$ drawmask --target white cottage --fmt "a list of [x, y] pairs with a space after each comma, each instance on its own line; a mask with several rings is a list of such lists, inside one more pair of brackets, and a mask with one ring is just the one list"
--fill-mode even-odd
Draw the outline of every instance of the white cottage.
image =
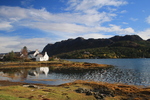
[[28, 58], [31, 59], [36, 58], [36, 54], [37, 56], [40, 52], [37, 50], [35, 51], [30, 51], [28, 54]]
[[36, 51], [32, 51], [28, 53], [28, 58], [31, 59], [35, 59], [37, 61], [48, 61], [49, 59], [49, 57], [46, 51], [44, 54], [40, 53], [37, 49]]
[[48, 61], [49, 59], [49, 57], [46, 51], [43, 56], [43, 54], [38, 54], [36, 57], [36, 61]]

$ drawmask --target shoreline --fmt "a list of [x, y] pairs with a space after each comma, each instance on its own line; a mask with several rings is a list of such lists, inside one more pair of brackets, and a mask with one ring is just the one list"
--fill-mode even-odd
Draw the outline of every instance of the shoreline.
[[51, 67], [55, 67], [55, 69], [67, 69], [71, 68], [80, 69], [93, 69], [104, 68], [108, 68], [113, 67], [112, 65], [100, 64], [93, 63], [79, 62], [74, 62], [63, 60], [61, 61], [51, 61], [35, 62], [0, 62], [0, 69], [7, 68], [23, 68], [21, 67], [25, 68], [38, 67], [48, 66], [49, 67], [53, 66]]
[[[54, 85], [36, 84], [32, 84], [19, 82], [1, 81], [0, 82], [0, 94], [0, 99], [3, 99], [3, 96], [7, 95], [9, 97], [18, 98], [14, 100], [22, 100], [23, 98], [28, 100], [32, 98], [32, 99], [37, 100], [65, 100], [69, 98], [69, 100], [111, 100], [149, 100], [150, 98], [150, 87], [145, 88], [143, 87], [133, 85], [119, 84], [116, 83], [114, 84], [104, 82], [100, 82], [88, 81], [77, 80], [77, 81], [56, 86]], [[76, 99], [73, 97], [77, 97]]]
[[[150, 87], [148, 87], [144, 88], [143, 86], [129, 85], [117, 83], [98, 82], [92, 81], [87, 81], [79, 80], [59, 85], [52, 85], [33, 83], [17, 82], [13, 82], [6, 80], [0, 80], [0, 99], [5, 100], [5, 99], [14, 98], [14, 100], [28, 100], [32, 99], [37, 100], [68, 100], [66, 99], [73, 100], [149, 100], [150, 98]], [[58, 71], [67, 72], [71, 70], [77, 71], [97, 69], [114, 67], [114, 66], [102, 64], [98, 64], [92, 63], [81, 62], [61, 61], [49, 61], [47, 62], [32, 62], [16, 63], [12, 62], [4, 64], [0, 63], [0, 69], [15, 68], [26, 68], [46, 66], [53, 67], [54, 69], [52, 70]], [[3, 67], [1, 66], [4, 65]]]

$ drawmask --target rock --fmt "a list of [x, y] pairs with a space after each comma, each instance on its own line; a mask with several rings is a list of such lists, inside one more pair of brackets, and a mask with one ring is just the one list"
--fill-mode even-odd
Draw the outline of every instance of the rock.
[[92, 91], [88, 91], [84, 93], [86, 93], [86, 95], [93, 95], [93, 92]]
[[105, 97], [114, 97], [114, 91], [106, 87], [100, 87], [102, 88], [98, 88], [91, 90], [92, 89], [87, 89], [79, 88], [76, 90], [74, 90], [78, 93], [85, 93], [87, 95], [92, 95], [98, 100], [104, 100]]
[[104, 97], [101, 95], [95, 95], [94, 97], [99, 100], [104, 100]]
[[23, 85], [23, 87], [29, 87], [29, 85]]
[[97, 92], [98, 92], [102, 94], [108, 95], [112, 95], [113, 96], [114, 95], [114, 91], [106, 87], [102, 87], [98, 89], [97, 88], [92, 91]]
[[23, 85], [23, 87], [34, 88], [40, 89], [40, 87], [36, 85]]
[[82, 88], [77, 88], [79, 89], [75, 90], [77, 93], [84, 93], [84, 89]]

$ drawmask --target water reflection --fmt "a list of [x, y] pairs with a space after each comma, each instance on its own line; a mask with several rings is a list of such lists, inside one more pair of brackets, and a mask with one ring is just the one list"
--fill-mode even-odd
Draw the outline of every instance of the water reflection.
[[36, 68], [29, 70], [28, 74], [32, 76], [39, 76], [41, 74], [45, 74], [47, 76], [49, 71], [49, 67], [38, 67], [40, 68]]
[[[68, 71], [54, 71], [49, 67], [38, 67], [40, 68], [22, 69], [16, 69], [18, 68], [12, 69], [6, 69], [0, 70], [0, 79], [3, 80], [20, 81], [32, 83], [40, 83], [47, 84], [56, 85], [64, 83], [69, 82], [76, 80], [86, 80], [99, 81], [113, 83], [122, 83], [127, 84], [140, 85], [149, 86], [150, 84], [150, 73], [142, 73], [139, 71], [132, 69], [121, 69], [118, 67], [110, 68], [106, 69], [92, 70], [88, 70], [82, 71], [84, 70]], [[49, 81], [51, 80], [54, 79], [58, 81]], [[48, 81], [46, 81], [47, 79]]]
[[60, 79], [75, 80], [86, 80], [99, 81], [113, 83], [121, 83], [128, 84], [139, 85], [148, 86], [150, 85], [150, 81], [149, 78], [150, 74], [146, 74], [144, 75], [140, 73], [135, 70], [129, 69], [120, 69], [116, 67], [114, 68], [104, 69], [100, 70], [88, 71], [81, 73], [54, 73], [50, 75], [55, 76], [56, 79]]
[[19, 80], [17, 81], [21, 80], [19, 81], [24, 81], [28, 79], [30, 75], [31, 76], [39, 76], [43, 74], [46, 76], [47, 76], [49, 71], [49, 67], [40, 67], [38, 68], [34, 68], [30, 69], [24, 68], [18, 68], [4, 69], [0, 70], [0, 79], [3, 80], [1, 79], [6, 80]]
[[28, 73], [27, 69], [20, 69], [14, 68], [16, 69], [6, 69], [0, 70], [0, 75], [1, 79], [6, 80], [6, 79], [9, 80], [18, 80], [22, 81], [26, 79], [28, 74]]

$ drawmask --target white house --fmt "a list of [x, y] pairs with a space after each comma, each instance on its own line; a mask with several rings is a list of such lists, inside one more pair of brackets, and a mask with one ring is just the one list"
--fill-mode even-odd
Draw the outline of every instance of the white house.
[[46, 51], [44, 54], [40, 53], [37, 49], [36, 51], [32, 51], [28, 53], [28, 58], [31, 59], [36, 59], [36, 61], [48, 61], [49, 59], [49, 57]]
[[43, 54], [37, 54], [36, 59], [36, 61], [48, 61], [49, 59], [49, 57], [46, 51], [43, 56]]
[[28, 53], [28, 57], [29, 59], [36, 58], [36, 55], [40, 53], [37, 49], [36, 51], [31, 51]]

